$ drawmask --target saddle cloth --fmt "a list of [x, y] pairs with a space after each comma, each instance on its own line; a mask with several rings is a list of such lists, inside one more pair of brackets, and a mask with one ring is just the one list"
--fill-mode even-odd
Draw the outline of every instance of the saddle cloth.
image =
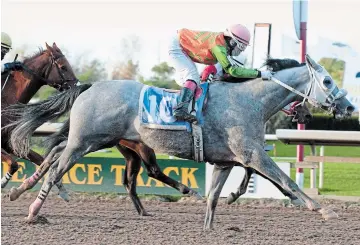
[[[150, 128], [173, 130], [184, 130], [191, 131], [190, 123], [183, 121], [177, 121], [173, 115], [174, 108], [177, 104], [180, 91], [176, 90], [171, 90], [145, 85], [142, 89], [139, 100], [139, 113], [140, 125]], [[204, 83], [200, 85], [202, 89], [200, 96], [195, 100], [195, 106], [196, 116], [198, 120], [198, 125], [202, 126], [203, 122], [203, 117], [202, 112], [208, 89], [208, 83]]]

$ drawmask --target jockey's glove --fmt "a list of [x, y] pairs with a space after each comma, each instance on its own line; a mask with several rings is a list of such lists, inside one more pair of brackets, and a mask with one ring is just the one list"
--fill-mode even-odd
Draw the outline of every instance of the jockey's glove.
[[270, 71], [266, 70], [267, 71], [261, 71], [261, 78], [264, 80], [271, 80], [271, 79], [273, 75], [274, 74]]
[[203, 82], [207, 82], [205, 81], [211, 82], [214, 76], [216, 75], [217, 71], [216, 67], [214, 65], [210, 65], [206, 67], [202, 73], [201, 77], [201, 81]]
[[16, 70], [20, 70], [24, 67], [22, 67], [22, 63], [18, 61], [13, 62], [5, 63], [4, 66], [5, 70], [10, 70], [14, 71]]

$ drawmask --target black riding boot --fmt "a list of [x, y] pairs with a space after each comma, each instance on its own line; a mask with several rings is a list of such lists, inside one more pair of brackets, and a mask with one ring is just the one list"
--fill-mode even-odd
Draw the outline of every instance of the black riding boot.
[[176, 106], [173, 114], [177, 121], [187, 121], [191, 123], [195, 121], [197, 121], [196, 117], [190, 113], [188, 112], [189, 105], [192, 101], [194, 97], [194, 91], [191, 90], [191, 89], [184, 87], [181, 90], [178, 105]]

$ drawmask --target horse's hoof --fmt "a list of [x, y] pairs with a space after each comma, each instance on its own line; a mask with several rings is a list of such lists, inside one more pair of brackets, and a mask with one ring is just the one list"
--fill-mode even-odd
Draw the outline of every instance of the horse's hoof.
[[12, 187], [9, 192], [9, 197], [10, 201], [15, 201], [20, 196], [20, 192], [18, 191], [16, 187]]
[[31, 214], [29, 214], [29, 216], [25, 218], [25, 222], [29, 224], [48, 224], [50, 223], [46, 217], [38, 215], [35, 215], [35, 216]]
[[339, 218], [338, 217], [338, 216], [335, 212], [330, 209], [325, 208], [321, 208], [319, 211], [319, 213], [321, 213], [323, 218], [326, 220], [335, 219]]
[[37, 220], [36, 216], [34, 216], [30, 214], [29, 213], [28, 218], [27, 216], [24, 220], [26, 223], [31, 224], [36, 223], [36, 218]]
[[140, 216], [151, 216], [149, 217], [154, 216], [152, 215], [144, 210], [144, 211], [140, 213]]
[[64, 201], [69, 202], [70, 201], [70, 197], [68, 193], [69, 192], [66, 192], [62, 191], [58, 193], [59, 197], [63, 199]]
[[189, 193], [190, 196], [194, 197], [198, 200], [204, 200], [204, 199], [198, 192], [191, 190]]
[[235, 202], [237, 198], [235, 194], [232, 192], [231, 192], [227, 198], [226, 201], [226, 203], [230, 205], [231, 204]]
[[211, 225], [205, 225], [203, 229], [205, 231], [209, 231], [213, 230], [213, 226]]
[[293, 199], [295, 200], [291, 200], [291, 205], [297, 207], [305, 207], [304, 203], [302, 202], [298, 199]]

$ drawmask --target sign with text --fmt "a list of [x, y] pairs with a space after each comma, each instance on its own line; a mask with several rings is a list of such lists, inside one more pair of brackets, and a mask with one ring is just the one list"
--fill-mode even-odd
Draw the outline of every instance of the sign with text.
[[[87, 157], [79, 160], [63, 177], [63, 183], [65, 187], [73, 191], [88, 192], [106, 192], [127, 193], [123, 185], [123, 180], [125, 168], [125, 160], [122, 158], [103, 158]], [[184, 184], [198, 192], [202, 195], [205, 195], [205, 164], [192, 161], [178, 160], [170, 160], [158, 159], [158, 163], [164, 174]], [[148, 177], [145, 169], [141, 167], [137, 180], [137, 193], [142, 194], [175, 195], [181, 195], [178, 191], [152, 178]], [[6, 187], [17, 186], [36, 171], [36, 167], [31, 162], [24, 160], [18, 160], [20, 167]], [[8, 170], [8, 166], [4, 161], [2, 164], [2, 176], [4, 176]], [[33, 189], [40, 189], [41, 181]]]

